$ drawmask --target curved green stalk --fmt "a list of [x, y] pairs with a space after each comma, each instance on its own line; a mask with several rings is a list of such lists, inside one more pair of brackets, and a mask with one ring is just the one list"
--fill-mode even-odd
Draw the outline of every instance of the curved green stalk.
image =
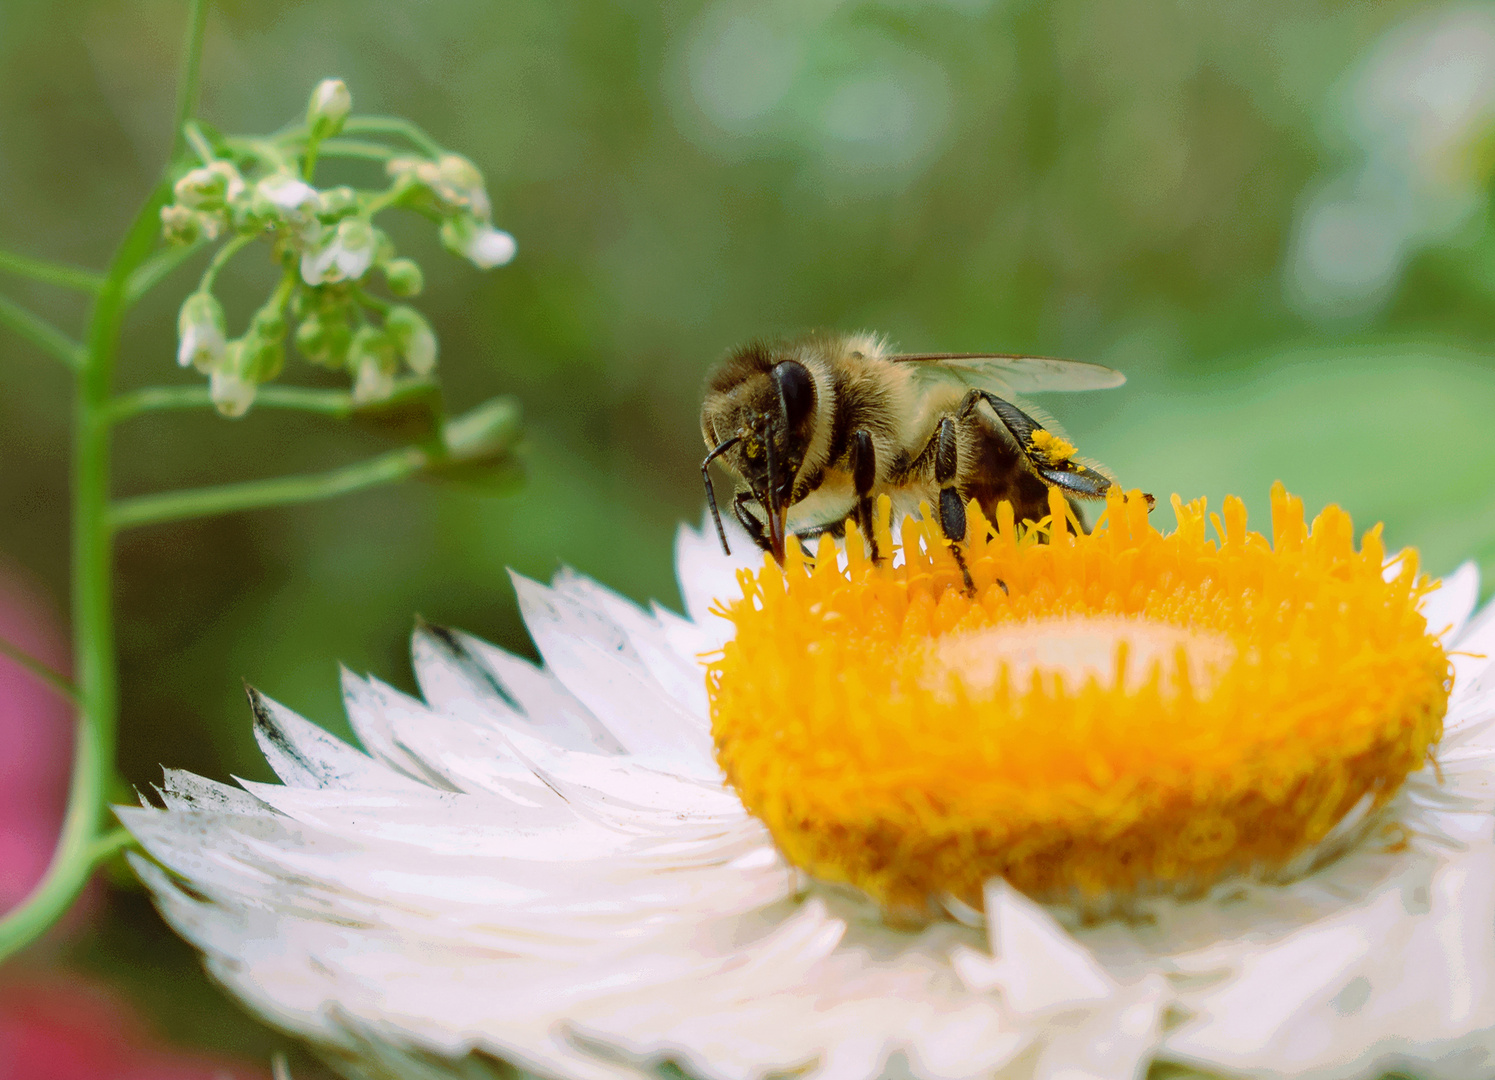
[[48, 685], [58, 693], [71, 701], [77, 702], [77, 687], [64, 675], [7, 640], [0, 638], [0, 654], [8, 658]]
[[0, 270], [36, 281], [65, 287], [88, 293], [97, 293], [103, 286], [105, 276], [91, 270], [34, 258], [10, 252], [0, 251]]
[[24, 307], [5, 297], [0, 296], [0, 325], [5, 325], [49, 355], [77, 371], [81, 369], [85, 360], [81, 346], [45, 320]]
[[[148, 388], [115, 397], [111, 407], [111, 420], [116, 423], [152, 411], [209, 407], [213, 405], [209, 387], [198, 384]], [[347, 418], [355, 410], [350, 392], [287, 386], [267, 385], [259, 387], [255, 399], [255, 408], [276, 408], [310, 412], [337, 418]]]
[[[118, 687], [113, 626], [112, 535], [108, 523], [112, 379], [131, 276], [150, 254], [159, 228], [159, 211], [171, 195], [164, 179], [146, 200], [114, 256], [92, 308], [83, 360], [78, 372], [73, 437], [72, 560], [72, 622], [78, 708], [73, 767], [61, 836], [45, 875], [26, 900], [0, 920], [0, 962], [31, 943], [64, 914], [87, 881], [96, 862], [118, 847], [113, 833], [101, 843], [106, 789], [114, 768]], [[195, 104], [206, 0], [192, 0], [185, 57], [175, 113], [174, 147], [180, 148], [182, 126]]]
[[412, 477], [432, 463], [428, 452], [417, 446], [408, 446], [356, 464], [317, 474], [274, 478], [140, 496], [116, 501], [109, 510], [109, 525], [116, 531], [149, 524], [320, 500]]

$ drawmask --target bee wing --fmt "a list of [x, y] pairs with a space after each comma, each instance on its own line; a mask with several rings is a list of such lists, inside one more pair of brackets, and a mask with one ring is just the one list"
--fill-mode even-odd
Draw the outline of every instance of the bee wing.
[[1113, 388], [1125, 383], [1125, 376], [1120, 371], [1088, 362], [1022, 355], [947, 353], [898, 354], [888, 358], [892, 361], [916, 365], [917, 378], [951, 383], [988, 390], [1001, 396], [1048, 391], [1077, 391]]

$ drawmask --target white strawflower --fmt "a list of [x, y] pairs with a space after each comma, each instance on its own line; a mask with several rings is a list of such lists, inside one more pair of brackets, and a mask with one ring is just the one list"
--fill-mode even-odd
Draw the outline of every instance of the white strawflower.
[[[1377, 533], [1357, 552], [1343, 514], [1305, 527], [1299, 503], [1274, 497], [1274, 541], [1244, 534], [1244, 511], [1227, 503], [1221, 540], [1205, 540], [1204, 508], [1180, 504], [1178, 533], [1156, 534], [1141, 507], [1117, 496], [1095, 533], [1024, 545], [1009, 521], [974, 526], [970, 565], [981, 596], [967, 601], [946, 549], [906, 522], [903, 569], [823, 543], [812, 574], [793, 544], [785, 570], [738, 577], [759, 563], [740, 530], [726, 559], [710, 533], [681, 530], [676, 565], [689, 617], [635, 604], [569, 571], [546, 587], [516, 575], [517, 598], [544, 668], [458, 632], [421, 625], [412, 644], [422, 701], [345, 671], [343, 697], [362, 752], [254, 692], [255, 736], [282, 783], [232, 786], [168, 770], [159, 808], [119, 810], [154, 861], [134, 860], [167, 920], [203, 952], [209, 970], [252, 1008], [368, 1077], [508, 1075], [498, 1058], [534, 1075], [591, 1080], [651, 1077], [662, 1061], [703, 1080], [753, 1080], [787, 1072], [826, 1080], [1141, 1077], [1156, 1060], [1229, 1075], [1352, 1080], [1399, 1070], [1435, 1080], [1484, 1075], [1495, 1052], [1495, 673], [1495, 607], [1471, 620], [1478, 576], [1468, 564], [1431, 592], [1405, 556], [1386, 573]], [[1145, 828], [1122, 819], [1154, 785], [1174, 783], [1173, 755], [1195, 765], [1176, 774], [1179, 798], [1210, 798], [1210, 783], [1301, 775], [1276, 795], [1222, 803], [1206, 829]], [[1150, 878], [1108, 894], [1129, 916], [1064, 926], [1065, 905], [1042, 907], [998, 878], [971, 877], [966, 868], [1004, 859], [1012, 878], [1122, 881], [1159, 852]], [[960, 822], [966, 771], [1011, 775], [970, 803], [978, 818], [990, 798], [1048, 822], [1016, 849], [990, 845], [1015, 818]], [[794, 867], [789, 857], [891, 897], [944, 866], [946, 911], [884, 905]], [[1347, 801], [1350, 811], [1312, 826], [1293, 860], [1260, 862], [1277, 835], [1229, 835], [1229, 823], [1265, 813], [1283, 829]], [[1268, 746], [1229, 713], [1261, 704], [1235, 691], [1261, 674], [1281, 685], [1263, 724], [1298, 715]], [[1086, 596], [1105, 614], [1160, 594], [1172, 621], [1082, 614]], [[1087, 848], [1085, 810], [1100, 793], [1115, 841]], [[970, 704], [985, 692], [1043, 706], [1031, 719]], [[1095, 720], [1132, 710], [1143, 723], [1113, 745]], [[1012, 674], [984, 687], [969, 633]], [[1093, 760], [1051, 757], [1083, 720]], [[1171, 858], [1224, 867], [1218, 880], [1170, 876]], [[1284, 611], [1278, 642], [1232, 612]], [[1383, 739], [1394, 785], [1360, 771]], [[1056, 858], [1035, 863], [1025, 853], [1057, 834]], [[1313, 712], [1320, 691], [1359, 710]], [[1172, 734], [1175, 713], [1210, 729]], [[893, 698], [879, 688], [890, 671], [905, 680]], [[1456, 650], [1450, 692], [1440, 643]], [[989, 747], [1017, 721], [1023, 739]], [[1096, 654], [1107, 633], [1129, 645]], [[1424, 754], [1442, 724], [1435, 766]], [[899, 862], [922, 843], [931, 858]]]

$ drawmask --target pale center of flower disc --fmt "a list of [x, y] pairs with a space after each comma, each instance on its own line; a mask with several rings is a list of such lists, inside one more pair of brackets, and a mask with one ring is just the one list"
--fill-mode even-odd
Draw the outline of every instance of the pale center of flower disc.
[[930, 521], [908, 520], [896, 547], [880, 506], [879, 549], [899, 556], [871, 565], [853, 526], [843, 552], [826, 536], [811, 561], [792, 543], [785, 565], [740, 575], [744, 596], [724, 609], [737, 631], [707, 675], [718, 759], [747, 808], [766, 824], [786, 858], [820, 878], [853, 884], [892, 907], [918, 906], [945, 893], [979, 905], [984, 882], [996, 875], [1040, 899], [1063, 900], [1195, 891], [1232, 875], [1271, 876], [1300, 861], [1350, 810], [1387, 801], [1440, 737], [1449, 684], [1448, 659], [1417, 608], [1431, 586], [1409, 551], [1387, 581], [1379, 527], [1356, 550], [1349, 516], [1331, 506], [1307, 528], [1301, 502], [1274, 487], [1272, 540], [1247, 530], [1244, 504], [1228, 498], [1221, 517], [1173, 499], [1178, 528], [1164, 535], [1150, 524], [1143, 499], [1114, 492], [1093, 532], [1078, 535], [1057, 492], [1044, 522], [1021, 529], [1005, 505], [993, 527], [972, 503], [965, 557], [976, 589], [967, 596], [953, 555]]
[[[936, 694], [944, 691], [952, 674], [967, 693], [985, 694], [993, 690], [1003, 675], [1018, 685], [1030, 684], [1035, 673], [1056, 676], [1069, 694], [1080, 693], [1089, 680], [1110, 691], [1119, 684], [1133, 694], [1141, 691], [1158, 669], [1162, 686], [1190, 685], [1199, 694], [1210, 693], [1219, 674], [1236, 656], [1235, 644], [1225, 635], [1204, 630], [1190, 630], [1151, 620], [1101, 616], [1035, 619], [1001, 628], [950, 635], [940, 640], [926, 687]], [[1187, 678], [1178, 678], [1177, 664], [1187, 664]]]

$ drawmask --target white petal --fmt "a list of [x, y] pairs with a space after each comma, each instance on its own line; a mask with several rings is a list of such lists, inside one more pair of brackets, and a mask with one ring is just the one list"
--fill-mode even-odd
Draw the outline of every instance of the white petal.
[[633, 756], [658, 768], [704, 779], [719, 776], [705, 724], [662, 690], [629, 644], [626, 635], [601, 611], [516, 574], [513, 578], [520, 607], [528, 628], [548, 667]]
[[1472, 561], [1467, 561], [1443, 579], [1438, 589], [1423, 598], [1421, 609], [1426, 619], [1429, 632], [1435, 634], [1446, 645], [1458, 638], [1473, 611], [1479, 593], [1479, 575], [1477, 565]]
[[410, 789], [412, 782], [363, 754], [276, 702], [251, 688], [249, 694], [254, 720], [254, 735], [269, 764], [283, 782], [290, 786], [392, 789]]
[[676, 561], [677, 577], [687, 614], [705, 635], [711, 649], [718, 648], [732, 635], [731, 623], [710, 611], [721, 601], [729, 602], [743, 596], [737, 577], [738, 571], [762, 568], [764, 557], [740, 526], [729, 518], [722, 522], [732, 554], [724, 554], [709, 518], [700, 531], [682, 524], [676, 534]]
[[1474, 680], [1485, 678], [1490, 666], [1495, 663], [1495, 601], [1490, 601], [1480, 612], [1467, 622], [1453, 641], [1451, 658], [1455, 673], [1454, 693], [1456, 697], [1464, 694]]
[[551, 673], [537, 671], [527, 662], [460, 632], [425, 624], [418, 626], [412, 638], [412, 651], [417, 678], [423, 695], [435, 710], [479, 723], [496, 724], [532, 733], [564, 747], [606, 753], [621, 753], [622, 745]]

